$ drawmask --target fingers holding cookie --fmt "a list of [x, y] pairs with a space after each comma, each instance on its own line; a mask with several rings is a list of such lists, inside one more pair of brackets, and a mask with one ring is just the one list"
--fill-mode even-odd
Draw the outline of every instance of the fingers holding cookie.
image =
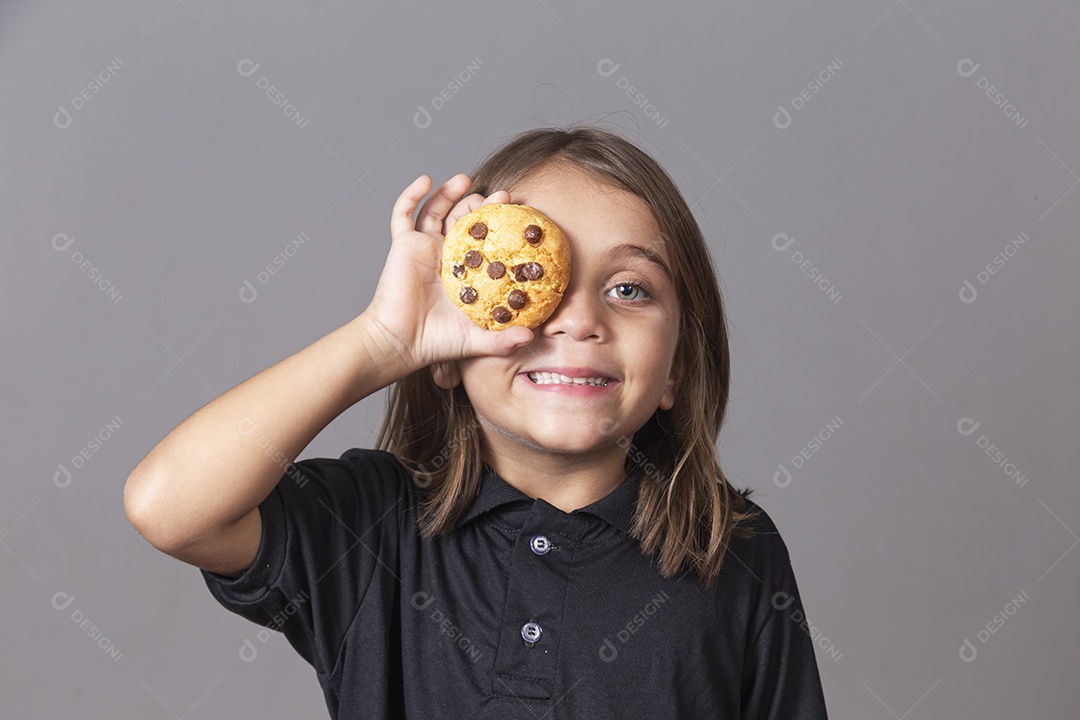
[[450, 212], [443, 223], [443, 235], [448, 234], [451, 227], [462, 217], [477, 210], [486, 205], [500, 203], [509, 203], [510, 197], [508, 191], [500, 190], [485, 198], [482, 194], [475, 193], [461, 199]]
[[439, 188], [424, 204], [421, 208], [416, 223], [416, 229], [422, 232], [443, 236], [443, 222], [456, 201], [471, 185], [471, 178], [466, 173], [459, 173], [442, 184]]
[[[394, 204], [390, 220], [392, 237], [386, 260], [373, 297], [364, 313], [385, 340], [385, 346], [400, 354], [402, 360], [408, 367], [421, 368], [436, 362], [480, 355], [506, 355], [534, 339], [531, 330], [524, 327], [497, 327], [510, 332], [489, 332], [486, 326], [469, 319], [447, 295], [444, 282], [440, 280], [442, 261], [439, 250], [446, 251], [445, 239], [438, 228], [452, 212], [453, 201], [468, 187], [468, 175], [461, 174], [444, 183], [414, 220], [418, 206], [431, 190], [432, 178], [424, 174], [414, 179], [401, 193]], [[486, 199], [478, 195], [473, 200], [481, 211], [496, 206], [494, 200], [507, 196], [505, 192]], [[455, 297], [460, 298], [461, 288], [455, 288]], [[489, 293], [485, 292], [480, 301], [485, 302]], [[489, 265], [483, 265], [482, 270], [487, 273]]]

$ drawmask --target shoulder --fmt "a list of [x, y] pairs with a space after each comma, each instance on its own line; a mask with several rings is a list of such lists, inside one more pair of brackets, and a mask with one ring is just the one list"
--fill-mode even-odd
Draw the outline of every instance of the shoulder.
[[813, 629], [808, 622], [786, 543], [772, 517], [758, 505], [747, 499], [747, 509], [759, 511], [751, 524], [758, 534], [744, 542], [749, 555], [748, 568], [753, 574], [745, 608], [745, 633], [742, 698], [744, 717], [780, 717], [827, 718], [815, 653]]
[[747, 497], [742, 497], [743, 506], [741, 509], [743, 513], [749, 513], [754, 516], [740, 524], [753, 532], [754, 539], [760, 538], [768, 542], [774, 542], [780, 538], [780, 534], [776, 524], [767, 511], [759, 504]]
[[380, 515], [395, 506], [403, 511], [411, 505], [410, 501], [414, 486], [409, 472], [395, 455], [387, 451], [354, 447], [347, 450], [338, 457], [314, 457], [296, 461], [286, 471], [276, 488], [276, 493], [285, 509], [299, 515], [321, 515], [328, 511], [343, 519], [350, 515]]
[[754, 513], [755, 517], [748, 521], [747, 526], [753, 529], [755, 534], [763, 537], [774, 538], [778, 539], [780, 535], [778, 528], [773, 519], [762, 506], [747, 497], [742, 500], [745, 505], [744, 511]]
[[409, 476], [409, 472], [395, 455], [385, 450], [355, 447], [346, 450], [338, 460], [353, 464], [359, 470], [363, 470], [397, 478], [405, 478]]
[[418, 473], [411, 470], [394, 454], [385, 450], [353, 447], [340, 455], [339, 461], [348, 465], [354, 475], [370, 485], [376, 483], [385, 494], [403, 498], [410, 497], [414, 499], [419, 490], [427, 484], [425, 473]]
[[338, 457], [315, 457], [296, 461], [294, 464], [298, 471], [296, 475], [296, 484], [303, 484], [306, 479], [313, 478], [319, 480], [348, 478], [355, 481], [370, 484], [382, 481], [394, 484], [409, 477], [410, 473], [395, 455], [387, 451], [355, 447], [347, 450]]
[[744, 559], [749, 570], [761, 581], [766, 576], [773, 578], [784, 574], [790, 570], [790, 554], [786, 543], [779, 529], [773, 519], [763, 507], [748, 498], [744, 498], [744, 511], [753, 513], [754, 517], [744, 522], [744, 526], [753, 533], [751, 537], [734, 539], [731, 545], [731, 550]]

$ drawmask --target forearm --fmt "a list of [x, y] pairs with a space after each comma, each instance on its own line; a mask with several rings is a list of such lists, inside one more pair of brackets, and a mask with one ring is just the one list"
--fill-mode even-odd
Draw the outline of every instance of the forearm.
[[197, 538], [209, 528], [219, 528], [234, 523], [263, 501], [285, 472], [286, 468], [320, 431], [353, 404], [414, 371], [399, 349], [392, 346], [364, 314], [291, 356], [253, 376], [200, 408], [159, 442], [130, 474], [125, 489], [125, 508], [141, 533], [154, 544], [178, 547]]

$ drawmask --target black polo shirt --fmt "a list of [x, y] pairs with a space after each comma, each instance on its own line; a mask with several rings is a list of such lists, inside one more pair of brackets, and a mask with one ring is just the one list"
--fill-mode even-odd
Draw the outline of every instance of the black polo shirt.
[[[210, 592], [227, 609], [283, 635], [317, 673], [332, 718], [512, 719], [691, 718], [821, 719], [827, 715], [814, 652], [785, 543], [764, 511], [757, 521], [755, 539], [734, 542], [715, 586], [706, 592], [691, 571], [666, 580], [629, 535], [641, 473], [636, 471], [604, 498], [570, 513], [522, 493], [486, 467], [479, 495], [449, 537], [421, 539], [414, 521], [421, 490], [392, 453], [353, 448], [340, 457], [298, 460], [260, 506], [264, 530], [255, 563], [236, 579], [201, 570]], [[248, 641], [239, 653], [251, 660], [260, 643]]]

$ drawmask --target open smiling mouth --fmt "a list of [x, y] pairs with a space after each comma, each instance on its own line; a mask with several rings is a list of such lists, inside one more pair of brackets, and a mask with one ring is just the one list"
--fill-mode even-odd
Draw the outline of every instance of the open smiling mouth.
[[538, 385], [591, 386], [605, 387], [612, 381], [610, 378], [602, 377], [571, 377], [557, 373], [545, 372], [528, 372], [526, 374], [529, 380]]

